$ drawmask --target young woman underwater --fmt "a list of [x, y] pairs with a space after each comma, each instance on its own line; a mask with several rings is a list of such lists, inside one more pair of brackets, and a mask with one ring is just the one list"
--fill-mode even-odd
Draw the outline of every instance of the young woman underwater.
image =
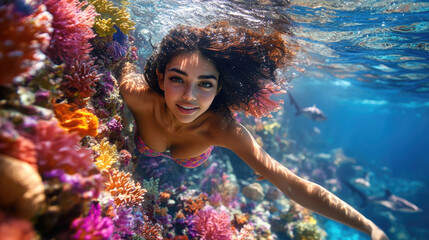
[[126, 63], [120, 78], [120, 91], [136, 121], [137, 127], [136, 142], [138, 152], [148, 156], [165, 156], [185, 167], [197, 167], [207, 160], [213, 146], [221, 146], [233, 151], [256, 172], [272, 183], [291, 199], [303, 206], [320, 214], [366, 233], [373, 239], [388, 239], [384, 232], [352, 207], [321, 186], [300, 178], [274, 159], [259, 146], [249, 131], [232, 117], [233, 112], [241, 110], [258, 118], [274, 110], [279, 105], [267, 104], [266, 96], [276, 92], [275, 88], [281, 81], [276, 75], [276, 70], [287, 67], [291, 64], [296, 46], [288, 43], [277, 33], [265, 34], [240, 27], [234, 27], [222, 21], [203, 28], [180, 26], [170, 31], [147, 61], [143, 75], [137, 74], [134, 64]]

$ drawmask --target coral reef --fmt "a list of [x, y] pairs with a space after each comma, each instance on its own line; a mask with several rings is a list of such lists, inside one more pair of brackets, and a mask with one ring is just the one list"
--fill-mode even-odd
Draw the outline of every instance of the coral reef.
[[97, 12], [102, 15], [96, 18], [96, 22], [94, 26], [99, 37], [104, 37], [109, 35], [113, 35], [116, 31], [113, 25], [116, 25], [124, 34], [128, 34], [130, 30], [136, 29], [134, 27], [135, 23], [131, 20], [131, 16], [128, 12], [126, 7], [119, 8], [114, 6], [114, 4], [108, 0], [89, 0], [90, 4], [94, 6]]
[[0, 210], [0, 235], [3, 239], [14, 240], [31, 240], [35, 239], [37, 235], [33, 229], [32, 225], [30, 221], [17, 218], [10, 217], [6, 215], [2, 212]]
[[[4, 155], [0, 155], [0, 188], [2, 192], [0, 195], [0, 209], [14, 210], [10, 214], [22, 218], [30, 219], [39, 211], [45, 199], [43, 182], [40, 176], [35, 169], [28, 164], [24, 162]], [[19, 169], [19, 171], [15, 170]]]
[[98, 119], [96, 116], [84, 108], [79, 109], [76, 105], [72, 104], [62, 103], [57, 104], [53, 103], [53, 108], [55, 115], [60, 122], [60, 126], [68, 132], [75, 132], [82, 136], [86, 136], [87, 135], [92, 136], [96, 136], [98, 133], [98, 125], [99, 127]]
[[113, 232], [114, 228], [113, 222], [110, 218], [106, 217], [102, 217], [102, 212], [100, 207], [98, 203], [92, 204], [87, 216], [75, 219], [72, 223], [71, 230], [74, 232], [71, 237], [73, 239], [109, 239]]
[[51, 25], [52, 17], [46, 10], [45, 5], [40, 5], [30, 16], [24, 16], [14, 10], [14, 6], [12, 4], [0, 6], [0, 34], [2, 37], [0, 44], [0, 85], [12, 82], [15, 77], [20, 76], [30, 75], [42, 67], [45, 56], [42, 52], [48, 47], [51, 39], [50, 34], [52, 31]]
[[105, 137], [98, 145], [93, 147], [94, 150], [98, 152], [99, 156], [97, 158], [95, 162], [95, 164], [99, 170], [103, 171], [104, 170], [109, 170], [112, 166], [112, 165], [118, 161], [118, 156], [119, 158], [117, 151], [116, 146], [112, 145], [111, 146]]
[[231, 239], [233, 233], [230, 222], [231, 220], [229, 214], [225, 211], [221, 210], [217, 212], [213, 207], [207, 206], [202, 210], [198, 212], [193, 220], [194, 224], [194, 229], [198, 232], [198, 236], [204, 239], [222, 240], [227, 239]]
[[140, 205], [143, 201], [146, 190], [140, 187], [140, 183], [136, 182], [131, 179], [131, 174], [122, 172], [115, 169], [111, 169], [109, 176], [109, 180], [106, 184], [106, 190], [110, 193], [114, 200], [115, 204], [119, 205], [134, 206]]
[[44, 120], [38, 122], [34, 129], [35, 135], [30, 137], [36, 143], [37, 161], [40, 173], [42, 173], [56, 169], [61, 169], [69, 174], [82, 173], [82, 175], [87, 175], [93, 167], [92, 154], [91, 150], [79, 147], [79, 142], [81, 138], [76, 134], [70, 134], [60, 128], [57, 121], [42, 121]]
[[100, 79], [102, 75], [97, 72], [97, 68], [94, 64], [94, 59], [84, 59], [82, 60], [76, 60], [71, 66], [68, 74], [64, 75], [64, 79], [61, 84], [62, 91], [67, 97], [71, 101], [73, 101], [77, 104], [81, 106], [87, 102], [88, 98], [95, 94], [96, 90], [95, 89], [96, 84]]
[[47, 53], [54, 62], [64, 62], [69, 68], [77, 60], [79, 61], [84, 60], [89, 58], [89, 54], [92, 48], [89, 40], [96, 36], [92, 30], [95, 20], [97, 14], [93, 6], [88, 4], [86, 1], [81, 2], [78, 0], [45, 0], [44, 3], [53, 17], [52, 24], [53, 29], [51, 43], [47, 51]]

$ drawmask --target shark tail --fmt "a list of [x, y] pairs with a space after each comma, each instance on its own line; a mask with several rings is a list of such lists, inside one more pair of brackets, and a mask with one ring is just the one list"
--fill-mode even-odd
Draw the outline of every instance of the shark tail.
[[355, 193], [361, 198], [362, 202], [360, 206], [361, 207], [363, 207], [367, 205], [368, 203], [368, 199], [367, 195], [358, 189], [350, 183], [347, 181], [343, 181], [345, 184], [346, 185], [351, 189], [353, 193]]
[[293, 97], [290, 92], [287, 92], [292, 105], [294, 105], [297, 111], [295, 115], [299, 115], [301, 113], [300, 108], [297, 103]]

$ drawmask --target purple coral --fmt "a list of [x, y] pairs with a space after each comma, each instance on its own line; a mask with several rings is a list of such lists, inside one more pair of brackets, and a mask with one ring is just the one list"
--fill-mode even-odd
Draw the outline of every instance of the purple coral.
[[221, 210], [217, 212], [213, 207], [207, 206], [202, 210], [198, 211], [198, 212], [195, 216], [192, 221], [194, 224], [193, 228], [198, 234], [202, 239], [221, 240], [232, 239], [233, 232], [231, 227], [231, 219], [229, 215], [226, 211]]
[[74, 239], [107, 239], [113, 234], [114, 226], [112, 221], [110, 218], [101, 216], [102, 212], [100, 207], [98, 203], [92, 204], [88, 214], [88, 216], [75, 219], [72, 223], [71, 227], [74, 231], [74, 233], [71, 237]]

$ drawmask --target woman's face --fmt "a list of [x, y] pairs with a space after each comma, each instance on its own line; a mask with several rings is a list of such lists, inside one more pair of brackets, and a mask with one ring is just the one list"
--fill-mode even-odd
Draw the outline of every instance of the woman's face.
[[218, 85], [219, 73], [214, 64], [209, 59], [197, 52], [193, 53], [176, 55], [166, 66], [164, 75], [157, 70], [158, 79], [160, 88], [164, 91], [164, 95], [166, 103], [169, 109], [178, 120], [183, 123], [190, 123], [202, 114], [207, 111], [218, 91]]

